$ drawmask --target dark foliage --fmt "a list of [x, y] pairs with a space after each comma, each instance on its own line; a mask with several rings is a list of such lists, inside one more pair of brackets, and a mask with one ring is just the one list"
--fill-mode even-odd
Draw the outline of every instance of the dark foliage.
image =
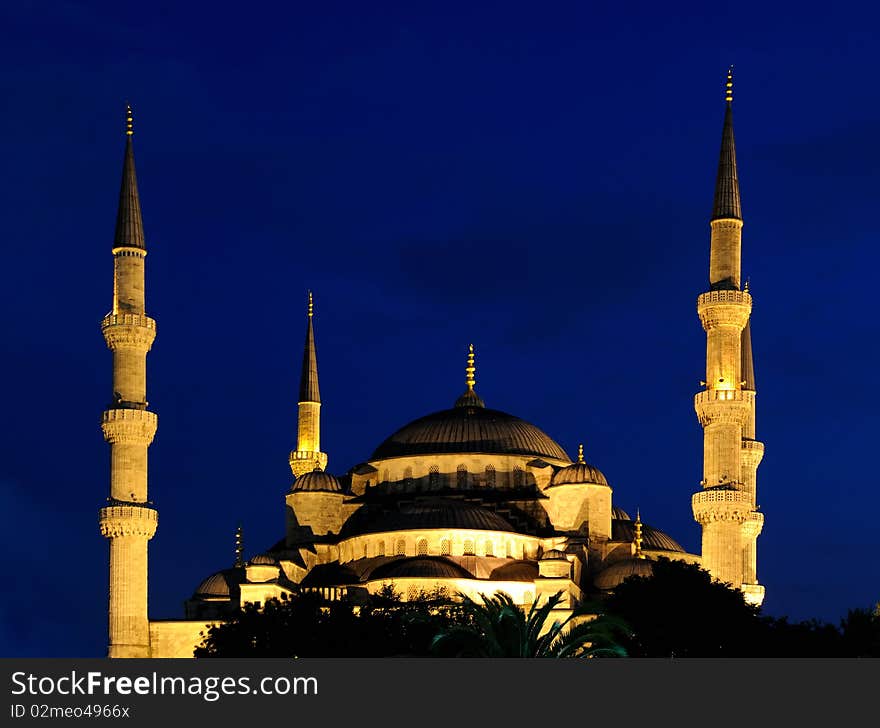
[[606, 603], [607, 611], [625, 620], [632, 627], [632, 635], [622, 642], [631, 656], [676, 658], [687, 657], [859, 657], [880, 656], [880, 614], [862, 609], [851, 610], [838, 628], [831, 624], [813, 620], [791, 623], [785, 618], [762, 616], [759, 609], [746, 603], [741, 592], [714, 581], [704, 569], [677, 560], [659, 559], [654, 564], [653, 577], [629, 577], [617, 587]]
[[248, 604], [227, 622], [209, 628], [201, 646], [195, 649], [194, 657], [371, 657], [426, 656], [434, 636], [454, 619], [461, 619], [459, 607], [426, 594], [421, 599], [403, 602], [390, 588], [357, 603], [353, 600], [325, 601], [316, 593], [304, 592], [283, 600], [271, 599], [261, 608]]

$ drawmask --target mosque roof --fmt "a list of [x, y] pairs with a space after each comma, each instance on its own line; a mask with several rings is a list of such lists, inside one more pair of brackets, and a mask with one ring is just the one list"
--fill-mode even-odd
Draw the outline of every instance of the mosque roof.
[[358, 535], [391, 531], [422, 529], [447, 528], [512, 532], [518, 531], [513, 525], [500, 515], [489, 509], [473, 504], [451, 499], [426, 498], [411, 502], [399, 502], [390, 507], [379, 504], [366, 504], [353, 513], [345, 523], [340, 531], [340, 538], [347, 538]]
[[316, 467], [315, 470], [305, 473], [297, 477], [291, 488], [291, 492], [326, 492], [343, 493], [343, 488], [338, 479]]
[[[685, 553], [685, 549], [666, 533], [648, 525], [642, 523], [642, 549], [648, 549], [673, 551]], [[632, 542], [635, 537], [635, 522], [631, 520], [625, 520], [617, 518], [612, 518], [612, 541], [625, 541]]]
[[462, 567], [443, 557], [422, 556], [392, 560], [377, 567], [370, 575], [370, 579], [397, 578], [433, 578], [470, 579], [474, 577]]
[[194, 597], [229, 597], [232, 587], [242, 583], [245, 579], [244, 570], [238, 566], [233, 568], [225, 569], [210, 575], [199, 584], [194, 593]]
[[616, 587], [627, 578], [631, 576], [647, 577], [653, 575], [653, 562], [648, 559], [628, 558], [614, 563], [597, 574], [594, 580], [595, 587], [603, 590], [612, 589]]
[[570, 461], [565, 452], [552, 438], [537, 427], [515, 416], [496, 410], [475, 406], [458, 406], [430, 414], [415, 420], [399, 429], [378, 446], [370, 458], [371, 461], [403, 456], [454, 453], [481, 453], [522, 455]]

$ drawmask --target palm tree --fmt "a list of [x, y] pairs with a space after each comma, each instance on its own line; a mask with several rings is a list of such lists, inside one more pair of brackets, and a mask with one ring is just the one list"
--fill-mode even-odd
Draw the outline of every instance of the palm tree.
[[[434, 637], [431, 646], [432, 653], [439, 656], [456, 657], [545, 657], [566, 658], [625, 657], [627, 653], [616, 641], [616, 633], [629, 633], [627, 625], [616, 617], [600, 614], [601, 610], [594, 604], [582, 604], [562, 621], [554, 621], [545, 631], [545, 626], [550, 613], [562, 600], [562, 592], [557, 592], [539, 607], [539, 598], [533, 602], [527, 614], [507, 593], [498, 592], [493, 596], [480, 595], [482, 604], [460, 593], [466, 621], [444, 629]], [[580, 621], [580, 617], [597, 614], [592, 620]]]

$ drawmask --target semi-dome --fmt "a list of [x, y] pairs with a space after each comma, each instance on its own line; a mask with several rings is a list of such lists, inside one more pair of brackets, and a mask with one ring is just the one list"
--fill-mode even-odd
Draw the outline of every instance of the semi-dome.
[[263, 553], [257, 555], [250, 559], [249, 564], [254, 565], [277, 565], [278, 563], [277, 559], [269, 553]]
[[612, 519], [631, 520], [631, 518], [627, 512], [623, 509], [616, 506], [612, 506]]
[[500, 581], [521, 581], [530, 582], [535, 580], [539, 575], [537, 564], [533, 561], [525, 560], [513, 560], [501, 565], [493, 570], [490, 575], [490, 579]]
[[340, 530], [340, 537], [347, 538], [358, 535], [404, 530], [413, 530], [447, 528], [511, 532], [517, 532], [514, 526], [500, 515], [488, 509], [472, 504], [450, 499], [421, 499], [414, 502], [400, 504], [388, 508], [378, 504], [364, 505], [352, 514]]
[[598, 574], [594, 580], [595, 587], [604, 590], [614, 589], [627, 578], [631, 576], [648, 577], [653, 574], [653, 564], [650, 560], [642, 558], [628, 558], [612, 564]]
[[578, 461], [559, 470], [554, 474], [551, 480], [551, 486], [570, 484], [595, 484], [607, 486], [608, 484], [607, 480], [603, 473], [596, 467], [584, 461], [583, 456], [583, 446], [579, 445]]
[[337, 478], [330, 474], [325, 472], [318, 467], [313, 471], [305, 473], [297, 477], [291, 488], [291, 492], [321, 492], [342, 493], [343, 489]]
[[399, 559], [380, 565], [370, 575], [369, 579], [398, 578], [431, 578], [454, 579], [473, 579], [472, 575], [462, 567], [442, 557], [416, 557]]
[[565, 452], [554, 440], [536, 426], [509, 414], [477, 405], [463, 404], [452, 408], [427, 415], [411, 422], [398, 430], [377, 447], [370, 459], [372, 461], [405, 456], [456, 453], [477, 453], [521, 455], [570, 461]]

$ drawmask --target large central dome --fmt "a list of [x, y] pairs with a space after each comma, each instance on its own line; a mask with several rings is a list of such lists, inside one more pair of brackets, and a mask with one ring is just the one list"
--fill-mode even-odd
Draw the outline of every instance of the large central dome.
[[561, 447], [539, 428], [521, 419], [503, 412], [479, 406], [460, 406], [433, 413], [418, 419], [402, 427], [383, 442], [370, 457], [371, 461], [404, 456], [450, 453], [481, 453], [522, 455], [561, 460], [569, 463], [569, 458]]

